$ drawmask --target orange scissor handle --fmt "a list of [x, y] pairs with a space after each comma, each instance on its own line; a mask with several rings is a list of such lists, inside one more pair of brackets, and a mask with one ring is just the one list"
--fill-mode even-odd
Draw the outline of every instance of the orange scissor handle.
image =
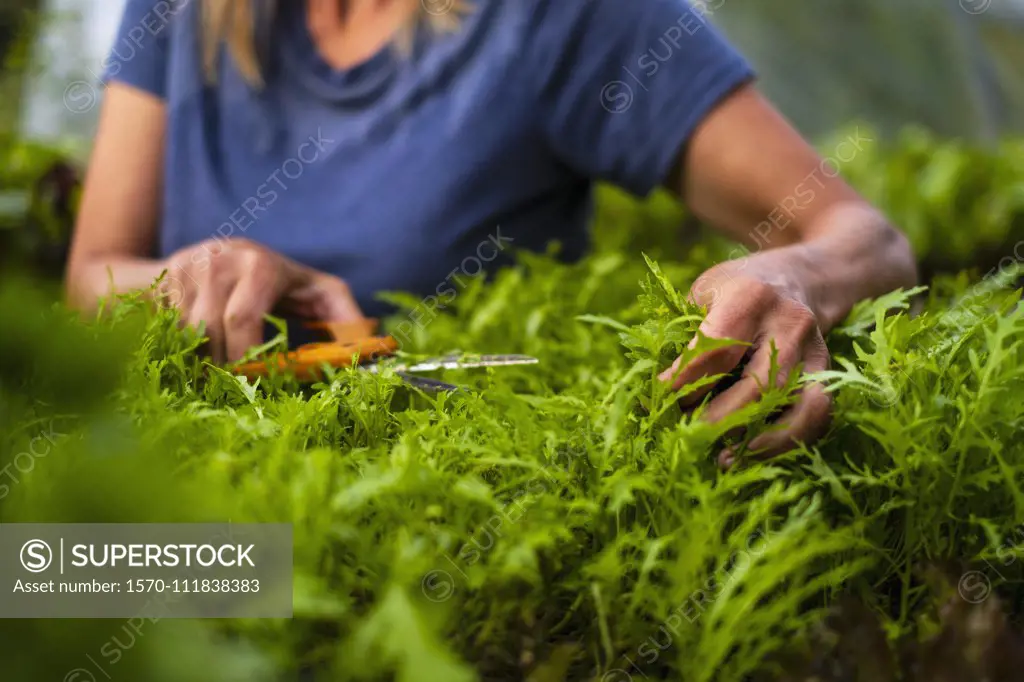
[[350, 367], [355, 362], [360, 363], [377, 357], [393, 355], [398, 348], [397, 340], [389, 336], [372, 336], [377, 327], [376, 319], [357, 323], [315, 323], [316, 328], [327, 330], [335, 340], [331, 342], [306, 344], [290, 352], [273, 355], [267, 358], [242, 364], [233, 368], [233, 372], [252, 378], [267, 376], [272, 372], [293, 372], [300, 381], [312, 381], [321, 377], [323, 365], [339, 368]]
[[367, 338], [376, 336], [379, 325], [378, 319], [368, 318], [363, 320], [348, 322], [311, 322], [305, 325], [309, 328], [322, 330], [328, 333], [334, 342], [344, 344], [357, 342]]

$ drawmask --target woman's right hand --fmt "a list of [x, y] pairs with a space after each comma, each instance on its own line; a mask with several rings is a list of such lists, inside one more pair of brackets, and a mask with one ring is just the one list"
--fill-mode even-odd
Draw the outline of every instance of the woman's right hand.
[[158, 240], [167, 119], [166, 103], [161, 98], [121, 82], [113, 82], [105, 89], [99, 127], [90, 162], [80, 211], [74, 233], [66, 278], [69, 303], [86, 312], [96, 312], [102, 299], [108, 295], [149, 288], [161, 271], [168, 271], [161, 284], [165, 300], [181, 309], [184, 322], [196, 326], [205, 321], [211, 356], [217, 361], [240, 359], [249, 348], [263, 342], [264, 314], [275, 311], [323, 321], [353, 321], [364, 317], [345, 283], [336, 277], [306, 267], [246, 239], [211, 239], [182, 250], [159, 262], [148, 257]]
[[165, 260], [167, 272], [160, 284], [160, 293], [165, 302], [180, 309], [184, 323], [197, 328], [205, 322], [205, 334], [209, 339], [209, 352], [215, 362], [240, 360], [247, 350], [263, 341], [264, 315], [275, 311], [315, 320], [344, 322], [362, 319], [363, 315], [345, 282], [337, 277], [304, 266], [248, 239], [211, 239], [178, 251]]

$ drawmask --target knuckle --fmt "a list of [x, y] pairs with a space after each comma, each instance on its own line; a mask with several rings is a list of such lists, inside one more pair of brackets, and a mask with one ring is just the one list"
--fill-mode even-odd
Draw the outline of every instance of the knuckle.
[[264, 277], [273, 266], [273, 257], [267, 252], [261, 249], [254, 248], [245, 250], [240, 257], [242, 266], [246, 269], [246, 275], [256, 277]]
[[789, 300], [781, 304], [779, 311], [786, 321], [788, 327], [794, 331], [801, 337], [805, 337], [815, 335], [819, 332], [819, 327], [817, 318], [813, 311], [806, 305], [798, 301]]
[[767, 308], [774, 307], [777, 303], [779, 299], [779, 294], [776, 288], [768, 283], [758, 279], [754, 279], [744, 282], [743, 289], [745, 298], [749, 301], [751, 306], [759, 308]]
[[225, 256], [231, 252], [230, 245], [221, 240], [215, 239], [209, 239], [202, 242], [196, 246], [196, 251], [202, 251], [203, 257], [213, 263], [221, 262]]

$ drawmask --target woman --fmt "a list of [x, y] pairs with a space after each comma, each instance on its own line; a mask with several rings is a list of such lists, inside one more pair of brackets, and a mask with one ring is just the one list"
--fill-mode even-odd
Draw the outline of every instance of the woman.
[[[769, 373], [769, 340], [774, 340], [783, 369], [823, 370], [829, 362], [823, 336], [858, 300], [915, 282], [914, 262], [905, 240], [822, 160], [755, 89], [751, 69], [707, 21], [708, 12], [678, 0], [422, 0], [312, 0], [275, 3], [255, 0], [128, 0], [119, 38], [105, 68], [107, 90], [69, 265], [70, 299], [86, 309], [111, 290], [142, 289], [167, 269], [174, 301], [190, 324], [205, 323], [214, 357], [234, 360], [262, 339], [262, 316], [269, 310], [336, 321], [383, 313], [374, 293], [394, 289], [436, 296], [470, 255], [498, 264], [507, 245], [538, 250], [557, 239], [569, 259], [585, 251], [589, 199], [594, 180], [609, 181], [642, 196], [661, 184], [674, 192], [702, 219], [757, 251], [743, 258], [717, 265], [698, 279], [691, 295], [709, 309], [703, 332], [755, 343], [742, 379], [714, 399], [706, 414], [712, 421], [756, 399]], [[770, 454], [819, 435], [827, 423], [830, 401], [820, 386], [808, 385], [781, 428], [751, 445]], [[677, 385], [734, 368], [745, 353], [735, 348], [705, 354], [686, 368], [667, 368], [662, 378]], [[870, 140], [851, 140], [844, 159]]]

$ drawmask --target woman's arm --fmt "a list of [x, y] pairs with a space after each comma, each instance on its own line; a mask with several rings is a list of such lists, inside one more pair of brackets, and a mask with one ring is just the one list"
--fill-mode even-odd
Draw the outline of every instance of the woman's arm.
[[[906, 238], [840, 178], [835, 161], [824, 161], [750, 84], [723, 100], [698, 126], [666, 183], [704, 220], [753, 250], [752, 254], [717, 265], [703, 274], [693, 285], [691, 297], [709, 309], [701, 331], [709, 337], [738, 339], [753, 344], [753, 352], [740, 380], [710, 402], [704, 414], [709, 420], [716, 420], [756, 399], [770, 376], [770, 341], [777, 347], [781, 379], [800, 363], [809, 372], [827, 369], [829, 356], [822, 336], [845, 316], [857, 301], [916, 283], [916, 266]], [[832, 400], [820, 385], [806, 385], [799, 401], [781, 420], [786, 428], [764, 434], [750, 444], [752, 450], [773, 454], [789, 449], [795, 441], [813, 441], [826, 428]], [[729, 372], [741, 362], [747, 348], [733, 347], [704, 354], [682, 369], [675, 365], [662, 375], [677, 387], [703, 376]], [[875, 141], [851, 136], [831, 156], [840, 166]], [[726, 451], [720, 458], [724, 466], [732, 463], [733, 453]]]
[[745, 86], [726, 99], [699, 125], [666, 184], [703, 220], [755, 252], [797, 246], [787, 251], [809, 291], [810, 302], [826, 332], [846, 315], [855, 302], [916, 282], [916, 266], [906, 238], [841, 178], [842, 165], [878, 141], [854, 133], [838, 144], [827, 159], [822, 159], [752, 85]]
[[73, 306], [94, 312], [101, 297], [114, 293], [148, 288], [165, 269], [168, 273], [161, 289], [165, 301], [181, 309], [183, 321], [197, 328], [204, 324], [210, 352], [215, 361], [239, 359], [250, 347], [263, 341], [263, 317], [274, 310], [320, 320], [346, 321], [363, 317], [345, 282], [334, 276], [308, 268], [247, 239], [213, 239], [181, 249], [164, 260], [149, 259], [158, 232], [165, 137], [165, 105], [156, 97], [130, 86], [112, 83], [107, 92], [71, 250], [67, 275], [68, 298]]
[[[729, 44], [711, 20], [718, 6], [681, 0], [559, 2], [552, 0], [523, 3], [531, 7], [529, 41], [523, 47], [523, 72], [536, 87], [538, 122], [555, 158], [582, 176], [610, 182], [642, 197], [665, 181], [700, 217], [758, 252], [717, 265], [697, 279], [692, 296], [709, 307], [704, 334], [749, 341], [755, 349], [741, 379], [712, 400], [703, 415], [712, 421], [758, 398], [770, 370], [770, 339], [777, 342], [782, 369], [824, 370], [829, 360], [822, 335], [859, 300], [915, 281], [914, 265], [905, 239], [845, 183], [753, 88], [754, 68]], [[795, 440], [811, 441], [826, 425], [831, 402], [821, 386], [807, 385], [796, 408], [784, 417], [789, 429], [770, 432], [751, 444], [771, 452], [785, 449]], [[668, 369], [663, 377], [678, 384], [734, 369], [744, 358], [744, 347], [705, 353], [688, 367]], [[849, 160], [866, 141], [854, 139], [834, 155]]]
[[68, 299], [73, 306], [88, 311], [95, 310], [101, 298], [110, 294], [149, 287], [166, 267], [163, 262], [149, 258], [156, 240], [162, 178], [166, 116], [163, 101], [145, 92], [114, 82], [106, 90], [96, 138], [84, 185], [82, 201], [71, 246], [66, 281]]

